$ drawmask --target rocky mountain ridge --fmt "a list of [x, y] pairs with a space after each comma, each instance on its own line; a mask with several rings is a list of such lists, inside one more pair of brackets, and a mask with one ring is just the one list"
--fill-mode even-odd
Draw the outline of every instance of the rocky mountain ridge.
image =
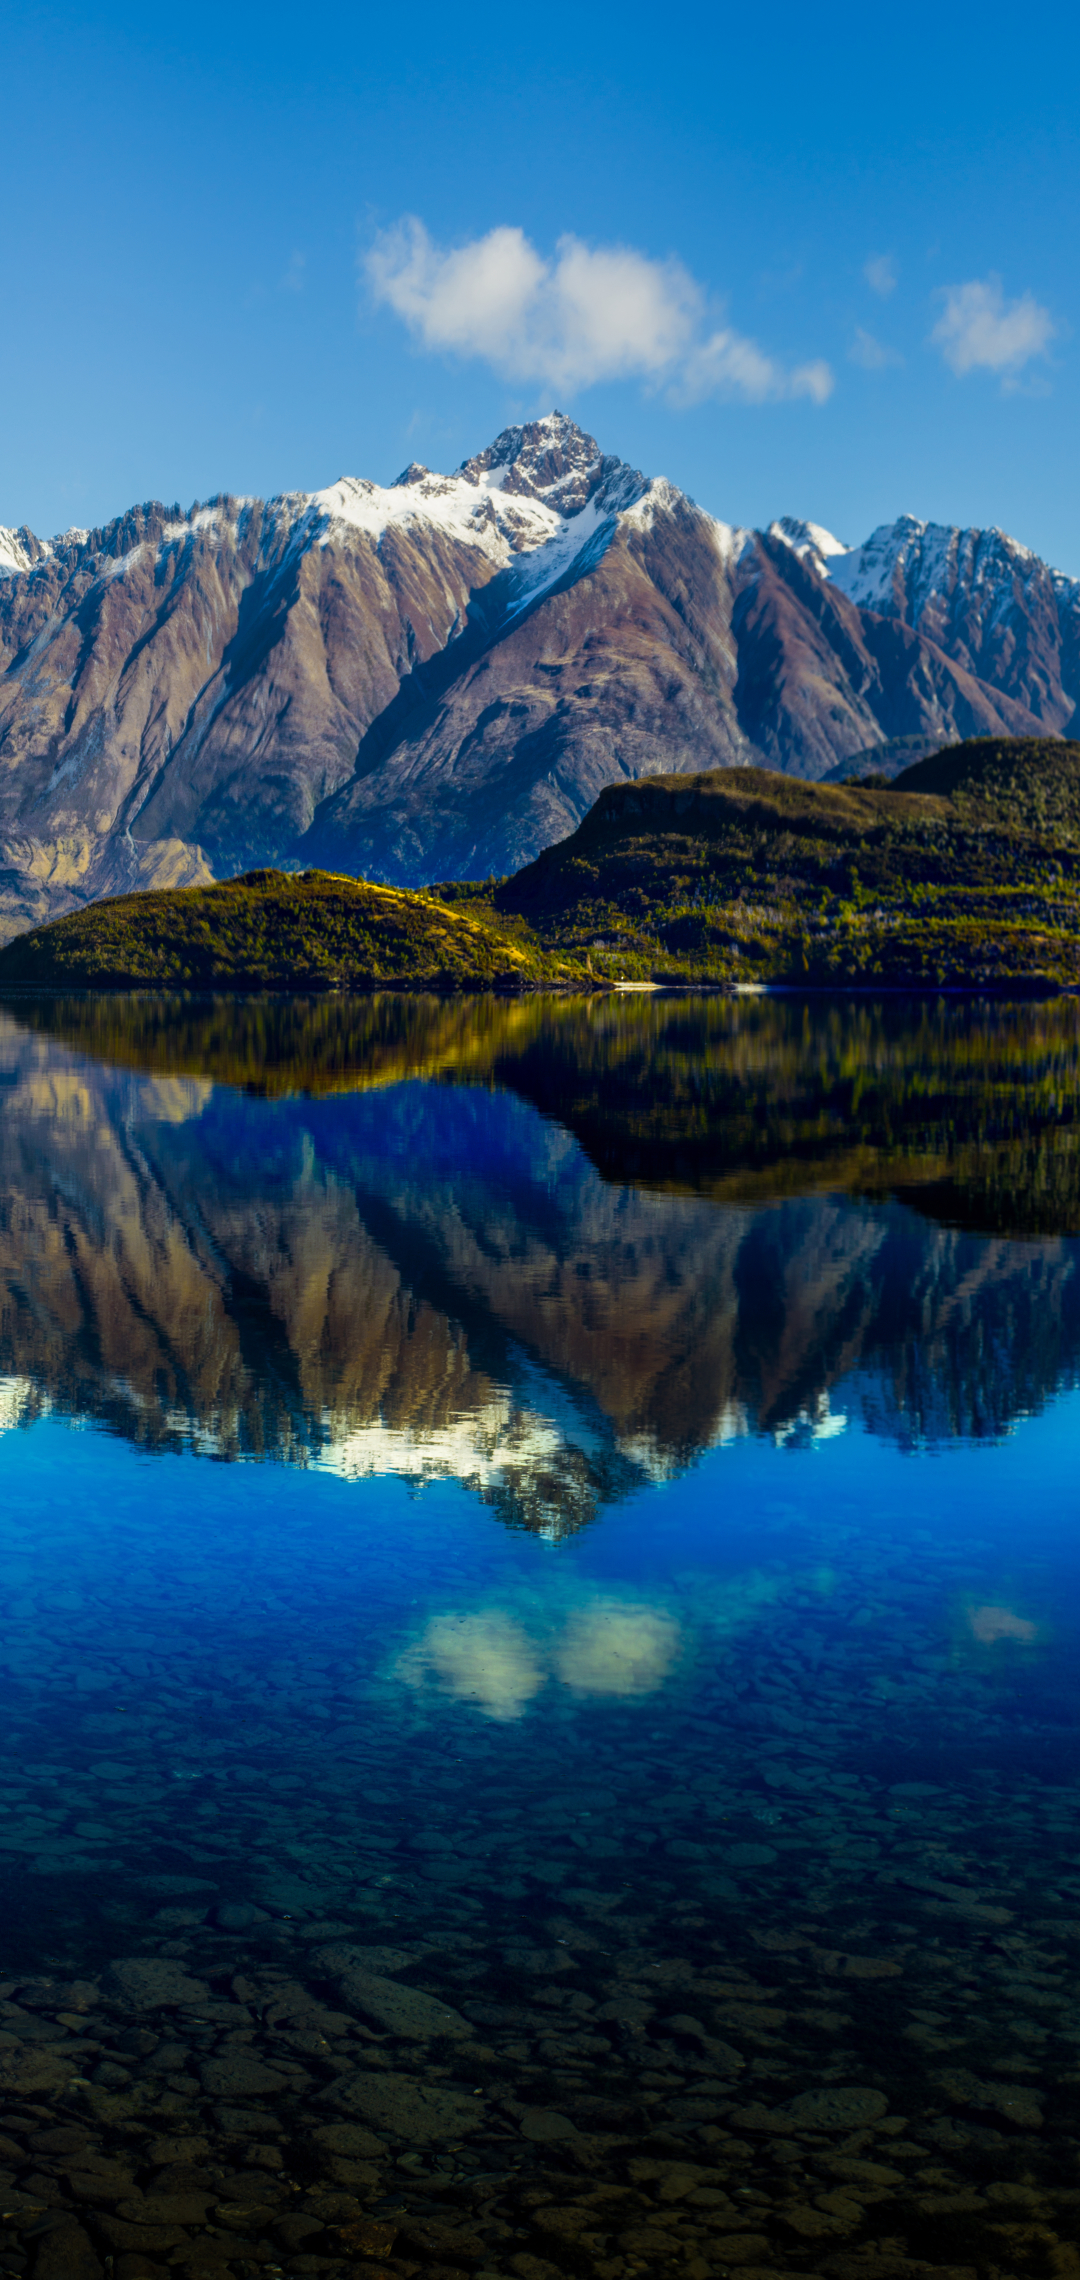
[[147, 503], [100, 529], [42, 541], [27, 530], [0, 531], [0, 934], [5, 936], [103, 893], [219, 877], [256, 862], [317, 863], [397, 883], [509, 871], [573, 829], [606, 783], [644, 774], [759, 763], [816, 779], [887, 741], [918, 738], [926, 749], [972, 734], [1066, 734], [1080, 703], [1080, 587], [998, 532], [953, 532], [903, 519], [850, 550], [816, 525], [784, 520], [759, 533], [718, 522], [671, 485], [627, 467], [559, 413], [509, 430], [449, 478], [412, 464], [387, 488], [357, 479], [265, 501], [223, 496], [189, 510]]

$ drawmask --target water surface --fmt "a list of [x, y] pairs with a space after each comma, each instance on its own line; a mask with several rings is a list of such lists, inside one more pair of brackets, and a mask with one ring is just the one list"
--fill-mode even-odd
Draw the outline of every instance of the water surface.
[[1076, 1007], [694, 1001], [205, 1003], [12, 999], [0, 1016], [0, 1699], [5, 1719], [0, 2154], [8, 2270], [91, 2279], [168, 2272], [466, 2272], [538, 2280], [564, 2273], [1052, 2274], [1080, 2271], [1080, 2070], [1076, 1472], [1080, 1338], [1080, 1019]]

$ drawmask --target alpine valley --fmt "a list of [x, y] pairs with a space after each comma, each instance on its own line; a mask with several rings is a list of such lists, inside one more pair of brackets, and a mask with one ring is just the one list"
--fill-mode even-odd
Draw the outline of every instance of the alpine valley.
[[396, 885], [506, 874], [574, 831], [605, 786], [638, 777], [753, 765], [821, 781], [873, 769], [889, 774], [945, 745], [973, 737], [1074, 737], [1080, 727], [1080, 586], [997, 529], [963, 531], [902, 518], [851, 549], [817, 525], [785, 518], [758, 532], [717, 521], [664, 479], [643, 477], [557, 413], [507, 431], [448, 478], [411, 464], [389, 489], [358, 479], [265, 501], [224, 496], [188, 511], [148, 502], [101, 529], [41, 541], [28, 530], [0, 531], [0, 941], [108, 893], [211, 882], [254, 864], [326, 868]]

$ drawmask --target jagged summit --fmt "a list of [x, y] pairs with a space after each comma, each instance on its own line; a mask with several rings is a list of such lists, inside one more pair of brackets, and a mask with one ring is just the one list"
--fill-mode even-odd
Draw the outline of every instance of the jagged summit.
[[[456, 538], [481, 548], [498, 567], [560, 541], [548, 567], [554, 578], [592, 536], [597, 522], [626, 510], [658, 486], [616, 457], [602, 453], [597, 442], [557, 410], [539, 420], [510, 427], [449, 476], [412, 461], [388, 488], [351, 476], [310, 497], [311, 510], [365, 531], [380, 541], [387, 529], [426, 520]], [[567, 527], [577, 524], [576, 543]]]
[[[907, 622], [918, 623], [927, 607], [947, 603], [955, 594], [980, 592], [985, 600], [997, 601], [1014, 583], [1045, 572], [1046, 567], [1033, 551], [995, 526], [983, 528], [941, 525], [904, 514], [890, 524], [878, 526], [862, 545], [845, 551], [843, 561], [830, 563], [828, 572], [841, 589], [861, 605], [904, 617]], [[1052, 573], [1066, 587], [1080, 588], [1079, 583]]]
[[533, 422], [512, 426], [503, 431], [487, 449], [461, 464], [458, 474], [474, 484], [502, 469], [501, 488], [508, 493], [539, 500], [564, 516], [576, 514], [615, 478], [631, 477], [643, 492], [647, 480], [616, 457], [603, 454], [597, 441], [566, 415], [556, 410]]
[[51, 542], [41, 541], [25, 524], [16, 529], [0, 527], [0, 580], [19, 576], [31, 571], [37, 562], [54, 553], [85, 541], [89, 535], [85, 530], [70, 530], [60, 535]]

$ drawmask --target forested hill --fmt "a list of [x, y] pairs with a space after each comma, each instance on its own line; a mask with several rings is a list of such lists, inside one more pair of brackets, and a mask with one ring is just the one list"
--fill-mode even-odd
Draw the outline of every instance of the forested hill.
[[757, 768], [661, 778], [606, 789], [578, 830], [496, 891], [494, 908], [526, 921], [551, 950], [585, 961], [597, 977], [776, 983], [1002, 986], [1010, 982], [1074, 988], [1080, 981], [1080, 744], [1057, 740], [977, 740], [923, 760], [889, 783], [876, 776], [841, 786], [811, 784]]

